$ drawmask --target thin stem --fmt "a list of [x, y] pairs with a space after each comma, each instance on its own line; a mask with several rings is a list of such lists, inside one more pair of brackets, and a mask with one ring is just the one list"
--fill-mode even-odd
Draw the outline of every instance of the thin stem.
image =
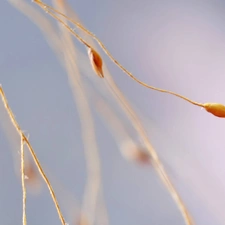
[[84, 208], [88, 207], [90, 209], [89, 212], [88, 220], [91, 225], [95, 224], [94, 223], [95, 217], [95, 212], [98, 194], [101, 183], [100, 176], [100, 164], [99, 157], [98, 152], [97, 154], [98, 149], [95, 136], [94, 125], [91, 113], [86, 96], [85, 92], [84, 92], [80, 82], [81, 82], [79, 75], [79, 71], [75, 68], [73, 60], [75, 60], [74, 56], [71, 52], [71, 48], [69, 49], [66, 45], [64, 51], [65, 63], [65, 67], [67, 71], [71, 88], [75, 101], [79, 115], [80, 119], [82, 137], [84, 146], [84, 150], [87, 168], [87, 175], [88, 173], [87, 181], [85, 189], [84, 194], [83, 204], [81, 210], [83, 215]]
[[[96, 205], [95, 204], [96, 209], [95, 211], [99, 210], [99, 215], [100, 216], [96, 215], [96, 222], [101, 224], [108, 225], [109, 225], [108, 211], [106, 205], [105, 206], [104, 192], [102, 182], [100, 184], [98, 196], [99, 202], [98, 206]], [[63, 30], [63, 32], [65, 36], [69, 36], [69, 40], [65, 40], [69, 48], [73, 54], [72, 59], [72, 63], [75, 68], [73, 70], [72, 74], [76, 76], [76, 80], [80, 80], [81, 84], [83, 83], [83, 78], [80, 74], [79, 69], [77, 65], [77, 61], [80, 57], [81, 52], [77, 49], [73, 42], [72, 38], [69, 34], [66, 29], [64, 29], [60, 26]], [[79, 20], [75, 12], [69, 4], [64, 0], [55, 0], [62, 8], [62, 12], [65, 13], [65, 12], [72, 15], [71, 16], [77, 20]], [[83, 150], [87, 151], [87, 154], [85, 154], [86, 158], [87, 172], [88, 170], [88, 162], [92, 160], [93, 160], [93, 163], [100, 163], [100, 156], [97, 157], [99, 158], [98, 162], [94, 161], [94, 157], [91, 156], [90, 150], [91, 150], [92, 154], [99, 154], [99, 153], [95, 151], [93, 153], [93, 147], [94, 143], [90, 143], [90, 145], [93, 145], [91, 149], [86, 148]], [[86, 186], [84, 194], [82, 206], [81, 211], [81, 222], [82, 224], [82, 220], [84, 211], [86, 205], [89, 205], [90, 199], [87, 198], [88, 194], [88, 190], [87, 186]], [[84, 131], [87, 139], [87, 132], [85, 132], [86, 127], [83, 127]], [[82, 85], [85, 93], [85, 86]], [[101, 180], [101, 174], [98, 175], [100, 178], [100, 182]], [[94, 212], [93, 208], [90, 211]], [[86, 97], [87, 101], [88, 101], [87, 95]], [[92, 186], [91, 182], [89, 185]], [[86, 64], [85, 67], [87, 67]], [[92, 102], [91, 99], [90, 102]], [[79, 107], [78, 104], [77, 107]], [[81, 114], [84, 115], [84, 113]]]
[[[65, 22], [62, 21], [64, 20], [59, 19], [55, 14], [49, 11], [44, 8], [45, 11], [54, 18], [60, 23], [68, 29], [78, 40], [88, 48], [90, 48], [90, 45], [83, 40], [75, 31], [74, 33], [74, 30], [68, 26]], [[42, 8], [44, 7], [42, 6], [41, 6]], [[53, 9], [52, 11], [54, 11]]]
[[166, 186], [171, 195], [179, 208], [187, 225], [192, 225], [194, 224], [189, 213], [184, 204], [181, 198], [173, 185], [162, 164], [158, 156], [156, 151], [151, 144], [148, 138], [148, 136], [137, 115], [132, 108], [122, 93], [114, 82], [110, 75], [109, 77], [108, 75], [108, 79], [107, 81], [111, 89], [111, 90], [115, 95], [117, 99], [120, 103], [122, 108], [123, 108], [134, 127], [139, 135], [142, 139], [145, 145], [153, 160], [153, 164], [159, 176]]
[[[14, 0], [9, 1], [16, 7], [37, 25], [43, 34], [46, 38], [49, 44], [55, 52], [63, 66], [65, 66], [68, 72], [69, 83], [70, 83], [73, 94], [74, 99], [82, 97], [79, 91], [82, 87], [78, 84], [80, 79], [75, 78], [74, 75], [80, 75], [73, 72], [77, 70], [74, 68], [75, 64], [75, 59], [76, 57], [72, 54], [68, 54], [68, 47], [64, 46], [64, 44], [52, 24], [44, 17], [37, 11], [34, 8], [22, 1], [19, 5], [15, 4]], [[95, 173], [93, 169], [93, 163], [90, 163], [95, 161], [95, 157], [93, 157], [95, 150], [94, 146], [97, 146], [88, 138], [91, 131], [88, 120], [86, 121], [85, 116], [88, 111], [84, 108], [84, 113], [80, 112], [81, 120], [82, 124], [81, 125], [84, 129], [88, 128], [86, 133], [85, 129], [82, 133], [82, 137], [87, 139], [83, 139], [84, 147], [87, 159], [87, 168], [89, 176], [88, 177], [89, 182], [87, 183], [85, 194], [86, 198], [84, 199], [85, 205], [89, 206], [88, 202], [95, 202], [95, 197], [91, 197], [91, 201], [86, 191], [92, 192], [92, 196], [95, 195], [97, 187], [96, 183], [96, 179], [93, 178], [98, 176], [94, 175]], [[74, 64], [71, 70], [71, 65], [65, 65], [66, 61]], [[107, 213], [104, 215], [107, 219], [105, 220], [108, 221]], [[90, 220], [93, 220], [94, 218], [92, 215]], [[90, 204], [93, 205], [95, 209], [95, 203]], [[78, 105], [83, 104], [83, 100], [82, 103], [78, 103]], [[69, 57], [69, 61], [65, 59]], [[85, 120], [87, 124], [84, 124]], [[87, 188], [88, 186], [92, 188]], [[102, 187], [100, 187], [101, 192]], [[73, 85], [76, 84], [78, 85]], [[89, 213], [92, 214], [94, 213]], [[107, 224], [109, 223], [104, 223]]]
[[[126, 113], [129, 117], [138, 134], [141, 136], [146, 146], [154, 161], [154, 165], [162, 180], [166, 185], [166, 186], [179, 207], [181, 212], [184, 217], [186, 224], [190, 225], [193, 224], [193, 223], [190, 216], [181, 199], [175, 189], [161, 163], [158, 157], [156, 152], [153, 148], [143, 127], [137, 116], [130, 106], [121, 92], [113, 81], [111, 77], [110, 78], [110, 85], [112, 85], [112, 91], [117, 94], [116, 95], [122, 107]], [[171, 94], [184, 99], [185, 100], [193, 104], [198, 106], [202, 106], [202, 104], [194, 102], [186, 98], [175, 93], [160, 89], [155, 88], [150, 86], [149, 88], [163, 92]], [[92, 34], [86, 30], [80, 25], [80, 28], [94, 38], [107, 54], [107, 51], [103, 44], [101, 44], [101, 41], [96, 38], [95, 35]], [[73, 23], [79, 28], [79, 24], [74, 21], [70, 20], [72, 19], [66, 18]], [[35, 2], [44, 5], [46, 7], [44, 3], [41, 2], [36, 0]], [[61, 14], [62, 16], [67, 17], [65, 15]], [[42, 8], [46, 10], [46, 8], [42, 7]], [[71, 31], [73, 29], [70, 29], [70, 33]], [[53, 8], [53, 11], [58, 12], [54, 10]], [[126, 71], [123, 70], [125, 73]]]
[[26, 225], [27, 224], [26, 215], [26, 194], [25, 177], [25, 173], [24, 156], [24, 140], [22, 134], [21, 136], [21, 154], [20, 152], [21, 156], [21, 178], [22, 186], [23, 202], [23, 217], [22, 222], [23, 220], [23, 225]]
[[[120, 90], [117, 86], [112, 77], [109, 71], [106, 71], [108, 75], [107, 77], [106, 75], [106, 80], [110, 88], [110, 90], [112, 94], [116, 99], [117, 100], [127, 116], [135, 129], [136, 129], [137, 133], [142, 139], [144, 144], [145, 144], [146, 148], [152, 157], [153, 159], [153, 165], [155, 168], [161, 179], [166, 186], [171, 195], [176, 203], [182, 214], [186, 224], [189, 225], [193, 225], [194, 223], [190, 215], [178, 193], [170, 180], [170, 179], [165, 170], [158, 156], [156, 151], [151, 144], [148, 138], [148, 136], [140, 120], [135, 112], [132, 108], [128, 101]], [[94, 47], [94, 44], [91, 45]], [[89, 42], [91, 43], [91, 39]], [[105, 69], [107, 70], [107, 66]]]
[[[36, 3], [45, 10], [47, 8], [58, 14], [62, 16], [75, 25], [93, 38], [99, 45], [103, 50], [105, 53], [113, 62], [115, 64], [125, 73], [131, 78], [141, 85], [147, 88], [160, 92], [169, 94], [175, 96], [184, 100], [192, 104], [200, 107], [204, 107], [205, 106], [201, 103], [196, 102], [188, 98], [177, 93], [152, 86], [149, 85], [141, 81], [137, 78], [130, 72], [117, 61], [107, 49], [103, 43], [91, 32], [79, 23], [68, 17], [59, 11], [48, 5], [44, 3], [39, 0], [34, 0], [35, 4]], [[67, 25], [66, 25], [57, 17], [48, 11], [47, 11], [50, 15], [60, 22], [65, 26], [66, 26], [68, 30], [76, 36], [82, 43], [88, 47], [86, 42], [78, 35]]]
[[[76, 64], [76, 57], [77, 59], [76, 49], [70, 34], [61, 26], [62, 22], [67, 29], [70, 29], [66, 22], [59, 19], [60, 28], [62, 33], [62, 43], [61, 50], [64, 55], [64, 61], [62, 62], [64, 65], [68, 75], [70, 85], [77, 108], [79, 114], [81, 125], [81, 130], [84, 147], [84, 150], [88, 176], [83, 198], [81, 209], [82, 219], [84, 214], [85, 217], [85, 209], [88, 210], [88, 217], [87, 217], [89, 225], [93, 225], [95, 221], [95, 216], [96, 212], [98, 195], [102, 192], [101, 173], [100, 157], [98, 151], [98, 147], [96, 138], [95, 133], [95, 128], [93, 119], [88, 100], [84, 89], [82, 83], [82, 77], [80, 76], [80, 72]], [[73, 31], [80, 41], [88, 47], [90, 47], [88, 44]], [[65, 8], [63, 2], [60, 2], [60, 6], [64, 12]], [[55, 17], [54, 13], [52, 16]]]
[[0, 85], [0, 94], [6, 110], [10, 118], [12, 123], [20, 135], [23, 139], [23, 140], [26, 144], [32, 156], [37, 167], [49, 190], [59, 216], [60, 220], [63, 225], [66, 225], [65, 220], [63, 216], [60, 208], [55, 194], [50, 182], [47, 177], [36, 155], [34, 150], [31, 145], [28, 139], [23, 132], [20, 127], [17, 121], [16, 120], [14, 115], [9, 105], [5, 94], [2, 87]]

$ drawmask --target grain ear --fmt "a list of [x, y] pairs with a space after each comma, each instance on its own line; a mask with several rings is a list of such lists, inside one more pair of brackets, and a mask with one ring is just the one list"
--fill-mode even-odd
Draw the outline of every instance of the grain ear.
[[88, 54], [92, 67], [95, 72], [99, 77], [104, 78], [104, 76], [102, 68], [103, 63], [101, 57], [93, 48], [89, 47], [88, 50]]

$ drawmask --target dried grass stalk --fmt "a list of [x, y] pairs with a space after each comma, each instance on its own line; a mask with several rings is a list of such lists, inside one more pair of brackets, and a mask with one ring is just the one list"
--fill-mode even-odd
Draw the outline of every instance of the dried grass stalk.
[[[136, 129], [138, 133], [142, 138], [145, 145], [151, 155], [153, 160], [153, 164], [160, 177], [165, 184], [172, 196], [176, 202], [185, 220], [186, 224], [190, 225], [194, 224], [185, 206], [175, 188], [169, 178], [160, 161], [156, 152], [149, 141], [147, 135], [138, 118], [131, 108], [127, 103], [126, 99], [125, 99], [120, 91], [113, 82], [113, 80], [111, 80], [113, 84], [113, 90], [121, 103], [121, 105], [129, 116], [132, 123]], [[60, 15], [64, 17], [81, 29], [94, 38], [106, 53], [113, 61], [117, 65], [126, 73], [135, 80], [145, 86], [154, 90], [162, 92], [171, 94], [181, 98], [195, 105], [203, 107], [203, 104], [195, 102], [180, 95], [173, 92], [168, 91], [161, 89], [156, 88], [145, 84], [136, 79], [133, 75], [119, 64], [110, 54], [105, 47], [100, 41], [100, 40], [96, 38], [94, 34], [91, 33], [78, 23], [67, 17], [65, 15], [51, 7], [43, 3], [40, 4], [39, 4], [45, 11], [48, 7], [48, 10], [52, 10]], [[73, 30], [64, 25], [58, 17], [54, 15], [53, 17], [63, 24], [72, 34]]]
[[128, 131], [123, 124], [123, 121], [119, 119], [119, 118], [114, 111], [112, 107], [102, 98], [94, 93], [94, 91], [91, 91], [91, 94], [96, 105], [96, 107], [95, 107], [100, 115], [100, 118], [104, 118], [105, 123], [109, 126], [113, 136], [115, 136], [115, 140], [116, 140], [120, 149], [121, 153], [127, 160], [140, 164], [145, 165], [150, 163], [151, 162], [151, 158], [149, 153], [145, 151], [143, 147], [135, 143], [130, 136]]
[[[143, 134], [145, 142], [150, 153], [154, 156], [154, 160], [157, 170], [161, 175], [162, 179], [166, 184], [171, 192], [174, 198], [178, 203], [185, 218], [187, 224], [193, 224], [187, 210], [186, 209], [177, 193], [176, 192], [167, 175], [166, 175], [164, 170], [154, 150], [149, 142], [145, 133], [143, 129], [137, 120], [134, 120], [134, 124], [138, 123], [135, 126], [137, 127], [137, 131], [140, 132], [140, 136], [142, 136]], [[202, 107], [203, 105], [199, 103], [197, 103], [185, 98], [186, 97], [182, 97], [180, 98], [184, 98], [184, 100], [188, 101], [191, 103]], [[177, 97], [181, 97], [179, 95], [175, 93], [166, 91], [161, 89], [156, 89], [159, 91], [164, 92], [175, 95], [178, 95]], [[123, 106], [126, 108], [127, 112], [129, 112], [132, 118], [132, 113], [129, 108], [129, 106], [127, 109], [127, 106]], [[37, 0], [35, 2], [41, 3], [41, 1], [37, 1]], [[119, 63], [116, 61], [114, 61], [115, 64]], [[150, 86], [148, 87], [154, 89], [154, 87], [150, 87]], [[68, 30], [71, 32], [72, 28], [71, 30]], [[125, 104], [124, 102], [121, 104]], [[92, 36], [93, 38], [95, 37], [93, 36]]]
[[[67, 72], [73, 95], [80, 119], [81, 125], [81, 130], [85, 157], [87, 169], [87, 180], [84, 193], [81, 211], [82, 215], [86, 212], [86, 216], [90, 225], [92, 225], [95, 223], [95, 219], [98, 196], [101, 191], [102, 193], [101, 172], [101, 168], [100, 157], [98, 151], [98, 147], [97, 140], [95, 134], [95, 127], [93, 118], [91, 110], [89, 106], [89, 102], [82, 84], [83, 84], [82, 78], [79, 70], [76, 64], [77, 55], [75, 46], [73, 42], [71, 34], [67, 32], [67, 30], [62, 27], [60, 23], [64, 22], [66, 29], [68, 25], [62, 19], [59, 23], [60, 28], [62, 35], [62, 43], [61, 50], [64, 56], [64, 60], [62, 62]], [[102, 67], [102, 62], [101, 58], [95, 50], [95, 54], [93, 55], [93, 59], [98, 73]], [[60, 1], [61, 2], [56, 1], [57, 6], [61, 7], [61, 10], [65, 11], [64, 2]], [[78, 39], [83, 43], [90, 49], [91, 48], [82, 38]], [[96, 59], [96, 53], [98, 57]]]
[[5, 94], [2, 87], [0, 85], [0, 94], [6, 110], [10, 119], [12, 123], [16, 129], [18, 133], [26, 144], [29, 150], [38, 169], [48, 188], [50, 192], [52, 199], [54, 203], [60, 219], [62, 224], [65, 225], [66, 225], [65, 220], [63, 216], [60, 208], [54, 191], [49, 180], [44, 171], [36, 155], [34, 150], [31, 145], [28, 139], [21, 129], [17, 121], [16, 120], [14, 115], [9, 105]]
[[25, 171], [24, 154], [24, 139], [22, 134], [21, 136], [21, 153], [20, 151], [21, 157], [21, 179], [22, 185], [23, 201], [23, 215], [22, 222], [23, 220], [23, 225], [26, 225], [27, 224], [26, 215], [26, 193], [25, 176]]
[[91, 32], [79, 23], [70, 18], [61, 12], [39, 0], [34, 0], [34, 2], [40, 6], [42, 8], [54, 18], [64, 25], [70, 32], [74, 34], [76, 38], [89, 48], [89, 45], [77, 34], [67, 25], [60, 19], [56, 15], [51, 12], [53, 12], [61, 16], [62, 16], [69, 21], [79, 28], [93, 38], [99, 45], [106, 54], [112, 61], [115, 65], [116, 65], [126, 74], [131, 78], [141, 85], [150, 89], [164, 93], [170, 94], [177, 97], [182, 99], [194, 105], [198, 106], [203, 107], [203, 104], [201, 103], [196, 102], [186, 97], [171, 91], [166, 90], [154, 87], [147, 84], [141, 81], [137, 78], [130, 72], [117, 61], [107, 49], [103, 43]]

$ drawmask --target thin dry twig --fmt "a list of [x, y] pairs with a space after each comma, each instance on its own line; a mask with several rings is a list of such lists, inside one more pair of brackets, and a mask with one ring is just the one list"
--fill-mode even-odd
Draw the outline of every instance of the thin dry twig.
[[9, 105], [5, 94], [2, 87], [0, 85], [0, 94], [6, 110], [10, 118], [12, 123], [16, 129], [18, 133], [26, 144], [31, 154], [38, 169], [48, 188], [50, 192], [50, 194], [54, 203], [59, 216], [60, 220], [63, 225], [67, 225], [63, 216], [59, 205], [55, 194], [50, 182], [47, 177], [36, 155], [34, 150], [31, 145], [28, 139], [20, 127]]

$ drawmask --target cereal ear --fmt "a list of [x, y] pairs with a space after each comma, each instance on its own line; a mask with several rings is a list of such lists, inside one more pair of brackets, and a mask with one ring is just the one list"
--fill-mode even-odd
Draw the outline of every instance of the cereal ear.
[[102, 68], [103, 63], [101, 58], [100, 56], [93, 48], [89, 47], [88, 49], [88, 53], [89, 57], [92, 67], [95, 72], [99, 77], [104, 78], [104, 76]]
[[209, 112], [215, 116], [223, 118], [225, 118], [225, 106], [221, 104], [217, 103], [206, 103], [202, 106], [204, 106], [205, 110]]

